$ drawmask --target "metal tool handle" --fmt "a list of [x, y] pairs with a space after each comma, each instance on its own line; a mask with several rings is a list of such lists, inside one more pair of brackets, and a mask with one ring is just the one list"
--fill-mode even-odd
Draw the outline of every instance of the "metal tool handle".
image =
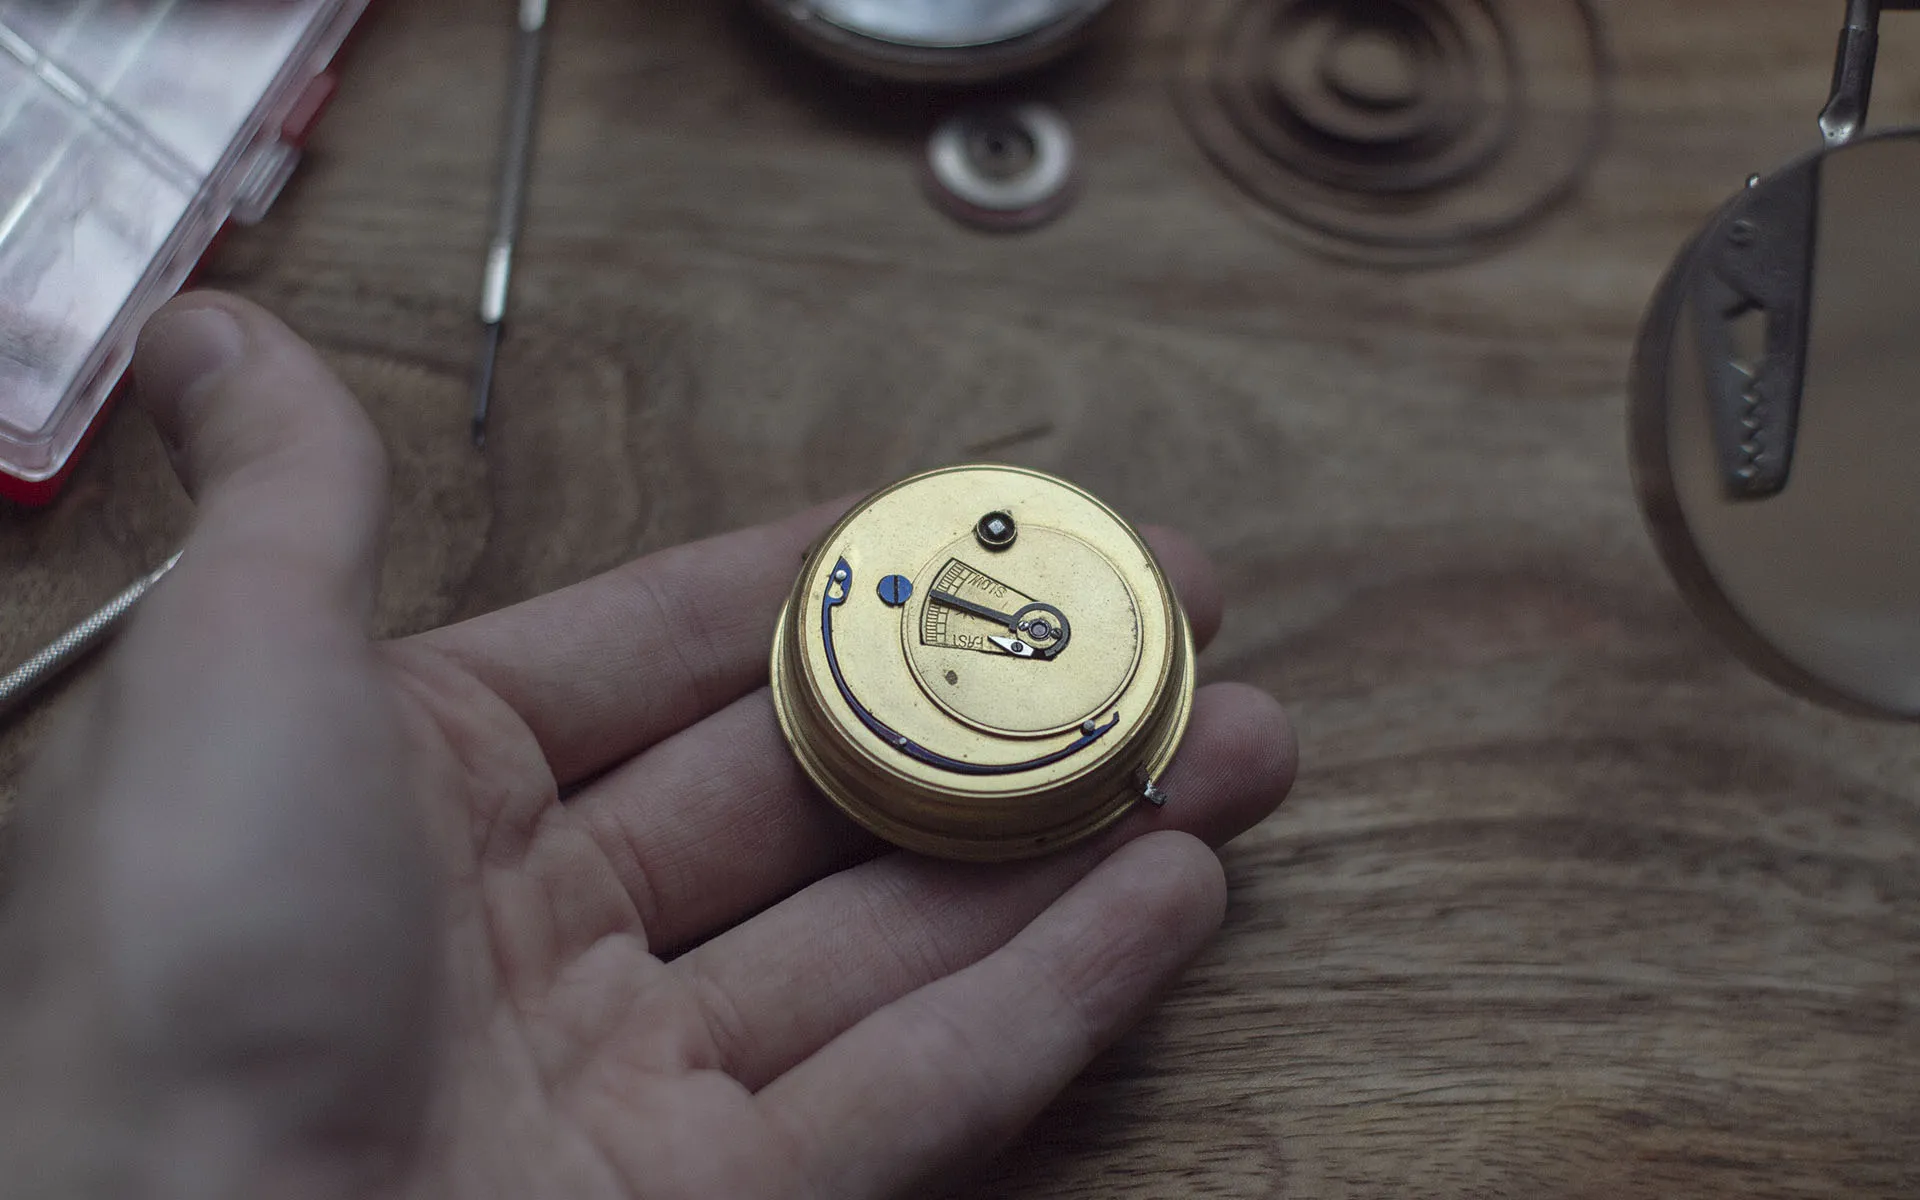
[[479, 313], [485, 336], [476, 382], [471, 431], [476, 445], [484, 444], [503, 324], [506, 318], [515, 253], [529, 182], [533, 146], [537, 131], [538, 104], [549, 0], [520, 0], [519, 26], [507, 124], [503, 143], [492, 236], [484, 270]]
[[112, 635], [144, 597], [167, 576], [181, 559], [177, 554], [159, 568], [127, 588], [103, 607], [8, 674], [0, 678], [0, 717], [4, 717], [23, 704]]
[[510, 111], [503, 149], [492, 239], [483, 283], [480, 314], [484, 324], [497, 324], [505, 318], [515, 246], [524, 210], [533, 143], [537, 124], [539, 88], [548, 0], [522, 0]]
[[1829, 148], [1845, 145], [1859, 135], [1866, 123], [1877, 59], [1879, 21], [1883, 10], [1920, 10], [1920, 0], [1847, 0], [1847, 14], [1839, 39], [1831, 94], [1818, 119], [1824, 141]]

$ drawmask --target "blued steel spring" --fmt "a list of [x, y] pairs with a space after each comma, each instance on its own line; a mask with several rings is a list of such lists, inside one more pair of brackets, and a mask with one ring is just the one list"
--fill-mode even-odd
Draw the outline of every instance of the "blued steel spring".
[[1229, 180], [1320, 251], [1386, 265], [1419, 265], [1456, 260], [1488, 251], [1541, 219], [1573, 194], [1601, 149], [1607, 125], [1612, 68], [1600, 14], [1587, 0], [1210, 0], [1194, 21], [1176, 86], [1179, 109], [1203, 151]]

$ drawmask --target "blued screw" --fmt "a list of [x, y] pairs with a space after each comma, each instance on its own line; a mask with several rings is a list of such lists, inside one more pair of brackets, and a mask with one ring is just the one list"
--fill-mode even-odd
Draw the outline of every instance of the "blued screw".
[[905, 604], [911, 599], [914, 590], [912, 582], [902, 575], [892, 574], [883, 578], [878, 585], [878, 594], [882, 601], [892, 607], [899, 607]]

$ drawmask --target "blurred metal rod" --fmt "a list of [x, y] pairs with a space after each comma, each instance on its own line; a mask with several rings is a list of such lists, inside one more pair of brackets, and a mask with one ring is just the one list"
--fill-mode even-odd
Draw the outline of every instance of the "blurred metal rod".
[[1911, 11], [1920, 8], [1920, 0], [1847, 0], [1845, 23], [1840, 35], [1830, 97], [1818, 120], [1825, 144], [1831, 149], [1844, 145], [1858, 137], [1866, 124], [1873, 86], [1879, 43], [1878, 33], [1882, 11]]
[[503, 138], [493, 237], [489, 247], [481, 291], [480, 320], [486, 332], [475, 387], [472, 434], [476, 446], [484, 445], [502, 329], [506, 317], [513, 266], [528, 186], [535, 138], [548, 6], [547, 0], [521, 0], [509, 116]]
[[1829, 148], [1841, 146], [1859, 135], [1867, 119], [1878, 50], [1878, 29], [1882, 5], [1881, 0], [1848, 0], [1846, 21], [1840, 35], [1830, 96], [1818, 119], [1823, 139]]

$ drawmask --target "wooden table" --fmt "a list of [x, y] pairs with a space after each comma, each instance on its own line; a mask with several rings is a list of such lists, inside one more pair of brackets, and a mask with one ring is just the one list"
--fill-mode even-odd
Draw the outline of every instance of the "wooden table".
[[[1516, 247], [1467, 267], [1391, 276], [1303, 255], [1218, 182], [1177, 121], [1166, 88], [1178, 0], [1149, 5], [1078, 69], [1049, 84], [1083, 140], [1088, 189], [1080, 208], [1045, 232], [1001, 240], [960, 231], [918, 195], [915, 159], [928, 113], [865, 101], [788, 62], [730, 6], [686, 0], [567, 0], [558, 6], [544, 139], [492, 448], [480, 458], [464, 440], [476, 292], [507, 55], [506, 3], [389, 0], [371, 23], [306, 171], [266, 225], [229, 241], [210, 278], [272, 306], [318, 343], [378, 418], [396, 457], [398, 513], [382, 623], [406, 631], [529, 596], [655, 549], [927, 466], [987, 452], [1075, 477], [1129, 513], [1184, 525], [1225, 565], [1231, 615], [1205, 670], [1272, 688], [1298, 716], [1305, 772], [1289, 807], [1230, 851], [1234, 898], [1226, 933], [1145, 1028], [1095, 1067], [978, 1189], [981, 1197], [1672, 1196], [1920, 1194], [1920, 742], [1908, 729], [1840, 718], [1786, 697], [1742, 670], [1694, 623], [1655, 563], [1629, 491], [1622, 379], [1638, 314], [1663, 264], [1693, 224], [1744, 177], [1811, 145], [1841, 6], [1790, 0], [1615, 0], [1606, 7], [1621, 67], [1615, 139], [1577, 202]], [[168, 552], [188, 516], [149, 427], [122, 414], [57, 507], [0, 513], [0, 660], [13, 661]], [[1920, 28], [1892, 16], [1876, 112], [1883, 121], [1920, 112]], [[58, 698], [0, 738], [0, 807], [11, 795]]]

